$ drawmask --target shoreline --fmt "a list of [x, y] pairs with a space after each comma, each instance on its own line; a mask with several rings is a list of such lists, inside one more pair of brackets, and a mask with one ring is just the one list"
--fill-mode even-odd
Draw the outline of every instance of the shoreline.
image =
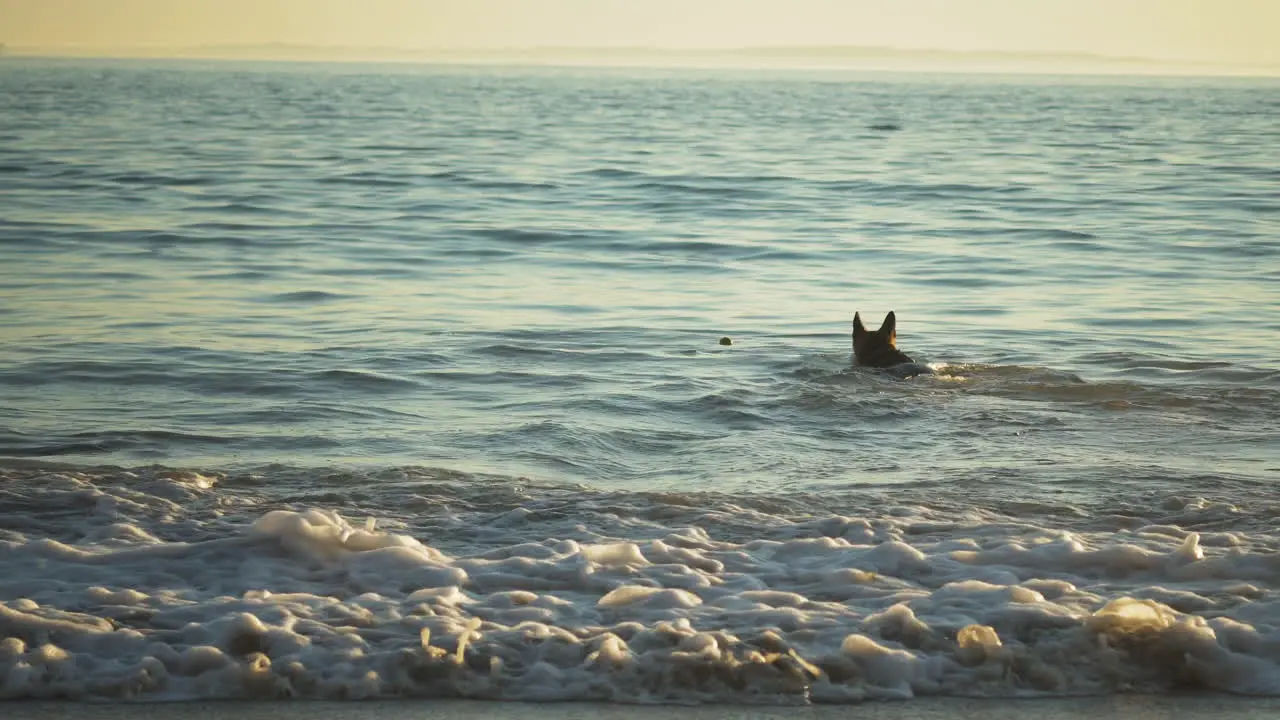
[[1233, 720], [1263, 720], [1280, 716], [1280, 697], [1250, 697], [1221, 694], [1186, 694], [1164, 695], [1114, 695], [1055, 698], [979, 698], [933, 697], [891, 702], [868, 702], [852, 705], [759, 706], [755, 705], [640, 705], [593, 703], [535, 703], [473, 700], [397, 699], [362, 701], [189, 701], [103, 704], [65, 701], [12, 701], [0, 703], [9, 720], [148, 720], [182, 715], [187, 720], [467, 720], [480, 717], [501, 720], [765, 720], [845, 720], [854, 712], [860, 720], [1025, 720], [1032, 711], [1042, 720], [1071, 720], [1085, 716], [1098, 720], [1187, 720], [1208, 716]]

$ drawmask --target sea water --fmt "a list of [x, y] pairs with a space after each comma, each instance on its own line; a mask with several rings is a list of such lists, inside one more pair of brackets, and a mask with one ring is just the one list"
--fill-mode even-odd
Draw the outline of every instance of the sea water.
[[[0, 591], [0, 696], [151, 699], [409, 696], [681, 702], [837, 702], [930, 695], [1057, 695], [1199, 688], [1280, 696], [1280, 81], [1259, 79], [917, 75], [800, 72], [4, 60], [0, 65]], [[913, 375], [852, 367], [849, 329], [855, 310], [873, 328], [893, 309], [900, 347], [928, 371]]]

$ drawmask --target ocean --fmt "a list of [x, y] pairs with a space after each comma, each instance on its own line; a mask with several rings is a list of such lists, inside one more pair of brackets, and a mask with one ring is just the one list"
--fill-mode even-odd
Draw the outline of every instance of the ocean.
[[[431, 697], [648, 703], [837, 703], [930, 696], [1046, 697], [1197, 689], [1280, 696], [1280, 79], [1253, 79], [153, 61], [3, 59], [0, 63], [0, 697], [136, 700]], [[849, 326], [855, 311], [874, 329], [890, 310], [914, 373], [854, 367]]]

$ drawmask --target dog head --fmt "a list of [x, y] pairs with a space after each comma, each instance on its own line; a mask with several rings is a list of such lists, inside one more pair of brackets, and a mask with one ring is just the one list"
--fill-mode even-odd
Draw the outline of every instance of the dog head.
[[898, 364], [912, 362], [911, 358], [896, 348], [896, 317], [894, 312], [890, 311], [877, 331], [869, 331], [863, 324], [858, 313], [854, 315], [852, 339], [855, 361], [859, 365], [873, 367], [889, 367]]

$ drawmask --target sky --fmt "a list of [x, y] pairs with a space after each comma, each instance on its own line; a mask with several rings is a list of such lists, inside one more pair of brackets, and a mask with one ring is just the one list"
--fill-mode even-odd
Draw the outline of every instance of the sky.
[[973, 51], [1072, 53], [1216, 63], [1280, 66], [1280, 0], [0, 0], [0, 41], [13, 49], [55, 51], [112, 50], [279, 44], [414, 50], [523, 48], [553, 46], [592, 47], [729, 48], [757, 46], [862, 46]]

